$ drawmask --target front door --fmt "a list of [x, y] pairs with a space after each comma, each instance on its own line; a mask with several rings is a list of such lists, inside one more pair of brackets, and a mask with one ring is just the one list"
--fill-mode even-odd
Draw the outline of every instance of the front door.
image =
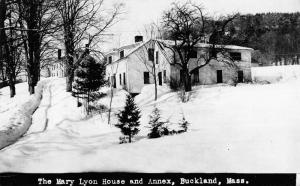
[[162, 85], [162, 73], [160, 71], [158, 74], [159, 85]]
[[222, 70], [217, 70], [217, 83], [223, 83]]
[[238, 82], [241, 83], [244, 81], [243, 72], [244, 71], [238, 71]]

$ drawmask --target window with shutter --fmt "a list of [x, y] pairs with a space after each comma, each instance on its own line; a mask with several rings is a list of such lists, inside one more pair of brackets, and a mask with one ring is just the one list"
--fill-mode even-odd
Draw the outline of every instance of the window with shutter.
[[148, 51], [148, 60], [150, 61], [154, 61], [154, 49], [153, 48], [149, 48]]
[[144, 72], [144, 84], [150, 84], [149, 73], [150, 72]]
[[123, 84], [126, 85], [126, 82], [125, 73], [123, 73]]

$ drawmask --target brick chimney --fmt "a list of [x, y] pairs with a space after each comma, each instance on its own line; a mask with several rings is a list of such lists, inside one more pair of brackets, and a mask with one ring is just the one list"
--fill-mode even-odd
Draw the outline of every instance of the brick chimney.
[[61, 49], [58, 49], [58, 60], [62, 59], [61, 58]]
[[135, 43], [140, 42], [144, 41], [143, 40], [143, 36], [135, 36]]

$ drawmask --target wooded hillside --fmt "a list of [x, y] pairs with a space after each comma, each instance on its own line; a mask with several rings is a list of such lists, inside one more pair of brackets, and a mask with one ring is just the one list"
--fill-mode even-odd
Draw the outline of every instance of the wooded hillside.
[[257, 62], [263, 65], [270, 65], [273, 63], [279, 65], [281, 61], [281, 65], [288, 64], [294, 64], [299, 62], [300, 56], [300, 12], [296, 13], [265, 13], [252, 15], [250, 14], [246, 15], [242, 15], [235, 19], [231, 24], [229, 28], [228, 32], [231, 37], [230, 44], [233, 44], [251, 47], [256, 50], [253, 55], [253, 62]]

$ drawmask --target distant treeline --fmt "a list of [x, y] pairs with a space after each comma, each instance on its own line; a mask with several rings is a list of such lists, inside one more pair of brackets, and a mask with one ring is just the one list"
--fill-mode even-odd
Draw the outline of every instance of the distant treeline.
[[250, 14], [240, 16], [233, 21], [229, 27], [228, 33], [230, 36], [230, 44], [252, 47], [255, 51], [253, 55], [253, 62], [259, 63], [261, 65], [270, 65], [274, 64], [277, 65], [294, 64], [298, 64], [300, 60], [300, 12], [296, 13], [264, 13], [252, 15]]

